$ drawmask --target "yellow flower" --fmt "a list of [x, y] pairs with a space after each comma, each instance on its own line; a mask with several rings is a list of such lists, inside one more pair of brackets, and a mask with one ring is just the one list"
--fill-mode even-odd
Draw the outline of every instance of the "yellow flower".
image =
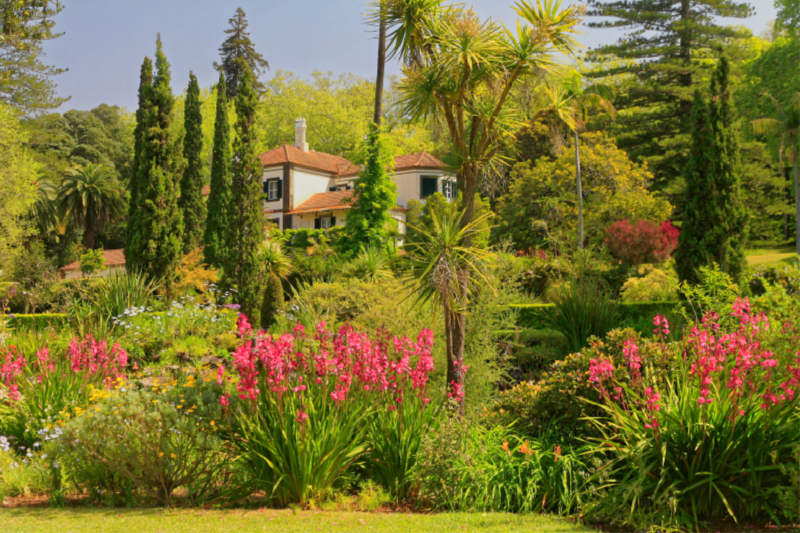
[[164, 452], [160, 452], [159, 455], [159, 457], [163, 457], [164, 456]]

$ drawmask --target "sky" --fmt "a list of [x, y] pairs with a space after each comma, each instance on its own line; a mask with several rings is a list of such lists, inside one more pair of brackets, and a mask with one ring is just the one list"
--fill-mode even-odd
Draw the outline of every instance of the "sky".
[[[154, 55], [156, 35], [160, 32], [165, 52], [172, 69], [173, 90], [180, 94], [188, 83], [189, 71], [193, 71], [202, 87], [211, 86], [219, 78], [211, 63], [219, 59], [218, 48], [225, 38], [224, 31], [236, 8], [241, 7], [247, 15], [251, 37], [257, 49], [270, 63], [270, 71], [261, 77], [266, 80], [279, 70], [291, 71], [303, 78], [309, 78], [315, 70], [330, 71], [336, 74], [350, 73], [367, 78], [375, 76], [377, 44], [374, 31], [363, 23], [368, 0], [154, 0], [64, 0], [65, 9], [56, 17], [56, 30], [65, 35], [44, 44], [44, 63], [69, 70], [55, 78], [59, 97], [71, 97], [58, 111], [62, 112], [72, 109], [88, 110], [102, 103], [122, 106], [131, 111], [136, 109], [139, 71], [143, 58]], [[470, 4], [481, 17], [491, 17], [512, 26], [517, 17], [511, 7], [513, 0], [475, 0]], [[758, 35], [776, 15], [772, 0], [751, 0], [757, 15], [743, 21], [735, 20], [728, 23], [745, 25]], [[582, 42], [587, 48], [613, 42], [622, 34], [615, 30], [583, 28]], [[387, 65], [387, 75], [400, 73], [396, 62]]]

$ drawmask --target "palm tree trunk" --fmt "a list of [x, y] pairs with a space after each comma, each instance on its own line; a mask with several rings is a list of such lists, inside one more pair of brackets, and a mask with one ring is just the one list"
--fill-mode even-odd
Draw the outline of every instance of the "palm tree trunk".
[[84, 219], [85, 217], [84, 230], [83, 240], [84, 246], [88, 249], [94, 249], [95, 239], [94, 225], [92, 220], [88, 213], [86, 213]]
[[798, 152], [796, 148], [793, 152], [793, 163], [794, 185], [795, 197], [796, 219], [796, 253], [800, 256], [800, 178], [798, 174]]
[[373, 123], [380, 128], [382, 113], [382, 102], [385, 66], [386, 54], [386, 49], [385, 45], [386, 35], [385, 5], [382, 1], [379, 7], [380, 11], [379, 36], [378, 41], [378, 61], [376, 81], [376, 89], [374, 113]]
[[584, 232], [583, 209], [582, 190], [581, 173], [579, 149], [579, 135], [577, 129], [574, 131], [575, 141], [575, 152], [576, 174], [577, 201], [578, 209], [578, 248], [583, 250], [584, 240]]

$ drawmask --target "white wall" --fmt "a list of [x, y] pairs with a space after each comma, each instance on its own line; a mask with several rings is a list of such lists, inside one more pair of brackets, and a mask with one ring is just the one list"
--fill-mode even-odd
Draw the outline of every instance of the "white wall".
[[310, 198], [313, 194], [327, 192], [329, 187], [333, 186], [334, 181], [329, 174], [319, 173], [313, 171], [302, 169], [294, 168], [293, 181], [294, 195], [293, 200], [295, 204], [290, 207], [295, 208]]
[[[122, 275], [126, 273], [125, 265], [114, 265], [98, 271], [92, 277], [103, 277], [103, 278], [118, 274]], [[82, 278], [84, 277], [83, 273], [79, 268], [74, 270], [64, 271], [64, 275], [63, 279], [71, 279]]]
[[402, 207], [407, 207], [407, 203], [410, 199], [421, 200], [421, 176], [437, 176], [437, 192], [443, 193], [443, 183], [441, 182], [456, 178], [445, 174], [439, 170], [409, 170], [396, 173], [397, 193], [397, 204]]

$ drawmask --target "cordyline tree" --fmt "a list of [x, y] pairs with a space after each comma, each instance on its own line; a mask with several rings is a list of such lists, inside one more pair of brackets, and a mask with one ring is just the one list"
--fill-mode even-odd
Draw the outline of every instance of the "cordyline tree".
[[241, 79], [236, 104], [237, 119], [235, 126], [236, 137], [234, 141], [231, 193], [228, 218], [228, 244], [231, 248], [223, 267], [223, 282], [236, 288], [241, 311], [255, 324], [260, 324], [263, 289], [264, 267], [261, 255], [261, 247], [264, 240], [265, 223], [263, 209], [261, 185], [262, 165], [258, 156], [255, 117], [258, 100], [253, 83], [255, 79], [251, 71], [246, 70]]
[[220, 77], [216, 89], [217, 95], [215, 124], [211, 166], [210, 191], [208, 201], [208, 210], [203, 241], [205, 245], [204, 255], [206, 263], [218, 268], [222, 267], [229, 252], [228, 235], [228, 208], [231, 196], [231, 160], [230, 127], [228, 121], [228, 104], [224, 73], [220, 73]]
[[204, 184], [202, 155], [203, 141], [201, 103], [199, 86], [195, 76], [191, 71], [185, 104], [184, 119], [185, 132], [183, 142], [183, 154], [185, 165], [180, 183], [179, 206], [181, 210], [184, 224], [183, 243], [183, 251], [187, 254], [200, 247], [206, 218], [206, 206], [202, 194], [202, 189]]
[[183, 220], [178, 205], [178, 196], [182, 162], [180, 139], [174, 137], [173, 128], [175, 98], [171, 91], [169, 65], [163, 52], [160, 35], [157, 41], [156, 63], [156, 73], [151, 87], [144, 86], [146, 102], [141, 131], [140, 152], [136, 166], [136, 207], [131, 209], [133, 216], [129, 222], [134, 227], [125, 251], [130, 250], [130, 257], [126, 256], [126, 262], [131, 270], [142, 270], [155, 279], [161, 280], [167, 290], [171, 290], [182, 255]]
[[689, 161], [684, 172], [685, 186], [685, 211], [676, 257], [676, 270], [681, 280], [691, 283], [699, 283], [699, 268], [715, 262], [734, 279], [740, 278], [744, 264], [744, 245], [746, 238], [747, 215], [741, 196], [739, 153], [733, 121], [728, 82], [728, 61], [723, 57], [712, 81], [710, 105], [698, 90], [695, 94], [691, 118], [692, 122], [692, 146]]
[[[525, 127], [518, 104], [509, 96], [518, 84], [535, 72], [551, 68], [555, 64], [554, 53], [573, 54], [578, 44], [574, 39], [583, 11], [579, 5], [562, 9], [560, 1], [540, 0], [535, 7], [526, 0], [516, 3], [514, 8], [523, 20], [517, 22], [516, 32], [490, 21], [481, 21], [473, 11], [457, 7], [442, 6], [444, 0], [396, 0], [386, 3], [387, 40], [390, 54], [399, 57], [405, 65], [400, 85], [405, 114], [416, 119], [434, 116], [442, 119], [448, 130], [453, 151], [458, 160], [457, 172], [458, 188], [464, 192], [464, 212], [458, 221], [462, 228], [471, 227], [474, 220], [474, 200], [479, 178], [485, 170], [495, 164], [500, 155], [514, 150], [517, 137]], [[467, 309], [462, 305], [446, 320], [447, 338], [448, 383], [455, 381], [463, 387], [464, 374], [457, 370], [464, 356]], [[464, 287], [459, 293], [470, 294], [465, 286], [470, 283], [470, 261], [456, 264], [454, 275]], [[465, 245], [470, 246], [472, 232], [464, 232]]]

